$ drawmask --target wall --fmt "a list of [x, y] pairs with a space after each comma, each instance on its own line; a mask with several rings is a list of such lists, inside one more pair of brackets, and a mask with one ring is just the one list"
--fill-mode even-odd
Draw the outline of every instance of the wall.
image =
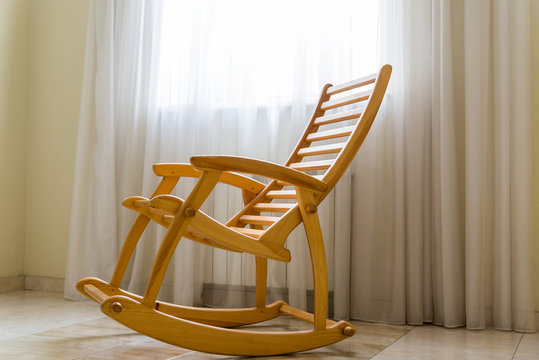
[[537, 19], [539, 19], [539, 1], [531, 1], [531, 10], [530, 14], [531, 24], [531, 40], [532, 62], [532, 136], [533, 149], [534, 153], [533, 160], [533, 173], [534, 179], [533, 183], [534, 189], [533, 193], [534, 207], [534, 227], [535, 249], [534, 261], [535, 265], [535, 310], [539, 313], [539, 25]]
[[29, 74], [31, 81], [28, 104], [27, 141], [27, 167], [26, 236], [24, 258], [24, 273], [30, 275], [63, 278], [65, 273], [65, 262], [70, 215], [77, 128], [79, 110], [88, 8], [88, 0], [32, 0], [30, 10], [30, 55]]
[[0, 153], [0, 198], [3, 204], [0, 209], [0, 277], [10, 277], [23, 274], [24, 238], [25, 202], [25, 157], [28, 80], [27, 76], [28, 50], [29, 0], [0, 0]]

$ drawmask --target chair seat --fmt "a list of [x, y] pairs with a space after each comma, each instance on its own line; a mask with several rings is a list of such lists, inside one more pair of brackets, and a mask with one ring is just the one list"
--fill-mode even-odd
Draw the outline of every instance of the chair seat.
[[[183, 236], [191, 240], [214, 247], [230, 251], [239, 252], [247, 252], [256, 255], [261, 255], [265, 254], [266, 257], [282, 261], [290, 261], [289, 250], [281, 246], [275, 246], [271, 244], [265, 244], [257, 240], [266, 232], [262, 229], [254, 229], [223, 225], [202, 212], [198, 210], [197, 214], [204, 222], [205, 226], [188, 226], [186, 232]], [[156, 196], [150, 199], [139, 196], [130, 197], [124, 200], [122, 204], [126, 207], [136, 211], [146, 216], [167, 229], [173, 221], [178, 211], [183, 204], [185, 200], [173, 195], [166, 194]], [[214, 231], [213, 234], [218, 236], [213, 236], [203, 230], [209, 228], [208, 223], [210, 221], [214, 228], [217, 226], [221, 227], [220, 231]], [[230, 246], [231, 238], [237, 240], [244, 239], [238, 245]], [[251, 240], [250, 244], [247, 240]]]
[[[317, 106], [303, 134], [287, 162], [282, 165], [245, 157], [211, 155], [191, 157], [190, 164], [155, 164], [154, 171], [162, 180], [149, 198], [135, 196], [124, 200], [123, 205], [139, 213], [124, 242], [110, 284], [95, 278], [83, 278], [76, 286], [82, 294], [98, 302], [106, 315], [134, 330], [165, 342], [189, 349], [227, 355], [265, 356], [287, 354], [328, 345], [352, 336], [356, 332], [352, 325], [344, 321], [336, 322], [327, 319], [328, 282], [326, 257], [322, 230], [317, 209], [349, 166], [368, 132], [384, 96], [391, 72], [391, 66], [385, 64], [380, 72], [336, 86], [325, 85]], [[248, 253], [255, 256], [256, 276], [255, 307], [238, 309], [198, 309], [160, 302], [157, 298], [168, 267], [179, 242], [184, 237], [206, 245], [231, 251]], [[304, 227], [310, 254], [314, 288], [314, 313], [310, 314], [280, 302], [265, 304], [268, 272], [268, 259], [289, 262], [291, 258], [290, 251], [284, 247], [288, 235], [302, 222]], [[151, 220], [168, 229], [156, 254], [144, 296], [129, 293], [119, 288], [139, 240]], [[224, 225], [199, 209], [219, 182], [241, 189], [245, 206]], [[288, 315], [314, 325], [312, 330], [273, 332], [255, 332], [231, 327], [262, 322], [282, 315]], [[199, 178], [186, 200], [170, 194], [181, 177]], [[272, 179], [267, 185], [241, 174], [249, 174]]]

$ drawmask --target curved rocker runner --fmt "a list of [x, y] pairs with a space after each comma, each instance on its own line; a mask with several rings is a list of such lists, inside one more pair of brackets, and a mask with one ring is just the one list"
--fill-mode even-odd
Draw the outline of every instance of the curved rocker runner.
[[[257, 356], [286, 354], [322, 347], [353, 336], [356, 330], [349, 322], [341, 321], [337, 322], [327, 319], [327, 272], [326, 257], [317, 208], [347, 169], [368, 133], [385, 93], [391, 72], [391, 66], [385, 64], [379, 72], [338, 86], [325, 85], [311, 120], [287, 162], [283, 165], [248, 158], [229, 156], [195, 156], [190, 159], [190, 164], [156, 164], [153, 168], [156, 175], [163, 178], [150, 198], [130, 197], [124, 201], [123, 205], [139, 213], [124, 243], [110, 283], [96, 278], [85, 278], [78, 281], [77, 288], [84, 295], [101, 304], [101, 309], [105, 314], [128, 327], [156, 339], [188, 349], [219, 354]], [[157, 296], [170, 261], [181, 237], [207, 245], [236, 252], [245, 252], [256, 256], [256, 302], [252, 308], [230, 309], [213, 309], [182, 306], [158, 301]], [[304, 226], [310, 251], [314, 283], [314, 315], [292, 307], [282, 301], [266, 304], [267, 259], [289, 262], [291, 253], [284, 246], [288, 236], [301, 222]], [[121, 290], [120, 284], [134, 250], [143, 232], [152, 220], [168, 229], [155, 258], [149, 281], [143, 296]], [[218, 222], [199, 209], [219, 181], [242, 189], [245, 207], [225, 224]], [[266, 332], [243, 330], [241, 326], [262, 322], [283, 315], [288, 315], [313, 324], [313, 329], [304, 331]], [[198, 178], [196, 185], [185, 200], [169, 194], [182, 176]], [[270, 178], [271, 182], [266, 185], [238, 173], [251, 174]]]

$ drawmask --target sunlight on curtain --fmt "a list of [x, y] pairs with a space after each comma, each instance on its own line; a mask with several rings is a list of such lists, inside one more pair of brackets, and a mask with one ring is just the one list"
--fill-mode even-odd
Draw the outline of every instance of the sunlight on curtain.
[[336, 81], [335, 76], [343, 77], [369, 70], [376, 71], [377, 13], [377, 1], [333, 1], [330, 7], [326, 2], [314, 1], [241, 1], [189, 2], [164, 0], [160, 42], [157, 58], [156, 97], [162, 107], [200, 102], [226, 107], [241, 107], [255, 103], [268, 105], [271, 100], [289, 103], [293, 100], [302, 99], [312, 102], [318, 95], [322, 84], [330, 80]]
[[506, 330], [533, 331], [535, 327], [533, 288], [533, 249], [531, 197], [530, 82], [529, 1], [492, 0], [478, 1], [408, 0], [382, 0], [380, 13], [381, 61], [391, 63], [394, 69], [384, 105], [357, 157], [352, 204], [354, 217], [352, 246], [351, 317], [360, 319], [399, 323], [421, 324], [431, 322], [449, 327], [466, 326], [473, 329], [489, 327]]
[[[335, 317], [412, 324], [431, 322], [449, 327], [494, 328], [533, 331], [535, 327], [533, 292], [533, 240], [531, 231], [529, 1], [493, 0], [476, 1], [454, 0], [380, 0], [379, 27], [376, 1], [195, 1], [93, 0], [90, 7], [84, 81], [80, 118], [65, 295], [77, 299], [74, 285], [83, 275], [110, 279], [119, 248], [135, 216], [120, 206], [123, 197], [141, 194], [148, 196], [158, 182], [150, 167], [155, 162], [186, 162], [195, 154], [238, 154], [281, 163], [287, 158], [312, 111], [323, 83], [339, 83], [377, 70], [379, 63], [390, 63], [394, 69], [384, 103], [353, 165], [319, 209], [327, 252], [329, 279]], [[247, 287], [254, 284], [253, 256], [227, 252], [182, 240], [169, 269], [159, 298], [185, 304], [249, 305]], [[306, 308], [306, 290], [313, 287], [304, 231], [299, 227], [286, 242], [293, 259], [289, 264], [270, 262], [268, 285], [276, 292], [287, 295], [292, 306]], [[151, 226], [142, 238], [122, 287], [143, 293], [163, 230]], [[240, 193], [219, 185], [201, 209], [224, 222], [242, 207]], [[212, 299], [202, 299], [203, 283], [228, 292], [215, 292]], [[185, 198], [194, 183], [184, 180], [174, 193]], [[381, 47], [376, 49], [377, 30]]]
[[[109, 278], [120, 246], [134, 218], [131, 212], [120, 207], [123, 198], [137, 194], [149, 195], [158, 181], [150, 167], [155, 162], [186, 162], [195, 154], [237, 154], [282, 163], [289, 155], [311, 115], [323, 85], [328, 82], [339, 83], [376, 71], [377, 17], [377, 1], [341, 1], [330, 2], [306, 1], [152, 1], [137, 1], [92, 2], [85, 73], [85, 92], [82, 105], [74, 205], [72, 221], [66, 296], [77, 297], [70, 287], [79, 277], [92, 275]], [[223, 285], [232, 290], [225, 298], [213, 299], [221, 305], [245, 305], [245, 286], [254, 285], [254, 260], [251, 255], [231, 253], [182, 240], [169, 269], [160, 295], [162, 299], [185, 304], [201, 304], [202, 283]], [[350, 173], [320, 209], [328, 255], [330, 288], [340, 295], [342, 317], [348, 317], [350, 213]], [[312, 287], [311, 270], [303, 229], [297, 229], [287, 242], [294, 260], [289, 264], [270, 262], [268, 287], [288, 292], [290, 304], [306, 308], [306, 290]], [[136, 293], [143, 292], [163, 230], [152, 226], [146, 232], [139, 245], [123, 285]], [[241, 208], [241, 193], [219, 185], [202, 209], [224, 223]], [[174, 193], [185, 198], [194, 182], [182, 180]], [[338, 255], [341, 261], [332, 261]]]

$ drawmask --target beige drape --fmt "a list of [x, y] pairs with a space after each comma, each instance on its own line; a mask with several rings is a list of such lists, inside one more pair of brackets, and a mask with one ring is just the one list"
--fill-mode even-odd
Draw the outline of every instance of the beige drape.
[[[320, 209], [329, 267], [329, 285], [333, 295], [334, 317], [416, 324], [431, 322], [448, 326], [486, 327], [534, 331], [531, 213], [529, 2], [525, 0], [380, 0], [379, 29], [380, 63], [390, 63], [394, 70], [388, 92], [377, 119], [355, 162]], [[260, 101], [252, 93], [253, 50], [238, 63], [230, 52], [211, 52], [208, 44], [220, 44], [218, 24], [214, 7], [225, 6], [219, 1], [167, 2], [181, 7], [179, 14], [163, 11], [166, 1], [93, 0], [90, 7], [85, 74], [79, 132], [65, 296], [76, 299], [75, 282], [82, 276], [110, 277], [119, 248], [134, 216], [119, 206], [125, 196], [151, 193], [157, 181], [150, 168], [153, 162], [186, 162], [191, 155], [207, 153], [238, 154], [282, 162], [293, 147], [313, 107], [309, 89], [326, 81], [342, 82], [375, 70], [359, 64], [376, 51], [366, 51], [366, 39], [375, 39], [374, 26], [364, 27], [374, 16], [366, 15], [373, 2], [339, 2], [347, 11], [321, 6], [314, 28], [318, 36], [299, 37], [289, 47], [294, 66], [280, 88], [292, 95], [290, 101]], [[253, 257], [211, 249], [183, 240], [166, 277], [161, 298], [185, 304], [201, 304], [204, 285], [235, 286], [236, 296], [216, 297], [214, 305], [247, 305], [245, 291], [254, 284]], [[309, 258], [301, 227], [286, 242], [294, 258], [290, 264], [271, 262], [268, 285], [286, 295], [293, 306], [307, 307], [306, 291], [312, 286]], [[123, 285], [134, 292], [143, 292], [163, 230], [153, 227], [144, 236]], [[223, 222], [241, 207], [241, 194], [219, 186], [203, 209]], [[168, 15], [179, 28], [180, 47], [176, 38], [164, 43], [162, 20]], [[232, 94], [242, 89], [232, 108], [211, 96]], [[297, 5], [286, 17], [293, 26], [305, 7]], [[329, 16], [335, 35], [318, 27]], [[185, 197], [193, 182], [180, 185], [177, 194]], [[338, 20], [342, 13], [355, 14], [349, 22]], [[226, 72], [218, 71], [226, 60], [231, 64]], [[210, 52], [221, 54], [217, 66]], [[262, 62], [271, 53], [264, 48]], [[189, 94], [188, 102], [179, 95]]]
[[393, 64], [394, 74], [383, 113], [360, 153], [356, 164], [353, 196], [352, 283], [351, 317], [363, 319], [416, 324], [432, 322], [450, 327], [466, 325], [469, 329], [490, 326], [500, 329], [534, 331], [532, 210], [531, 195], [529, 1], [458, 1], [427, 0], [404, 1], [381, 1], [382, 59]]

